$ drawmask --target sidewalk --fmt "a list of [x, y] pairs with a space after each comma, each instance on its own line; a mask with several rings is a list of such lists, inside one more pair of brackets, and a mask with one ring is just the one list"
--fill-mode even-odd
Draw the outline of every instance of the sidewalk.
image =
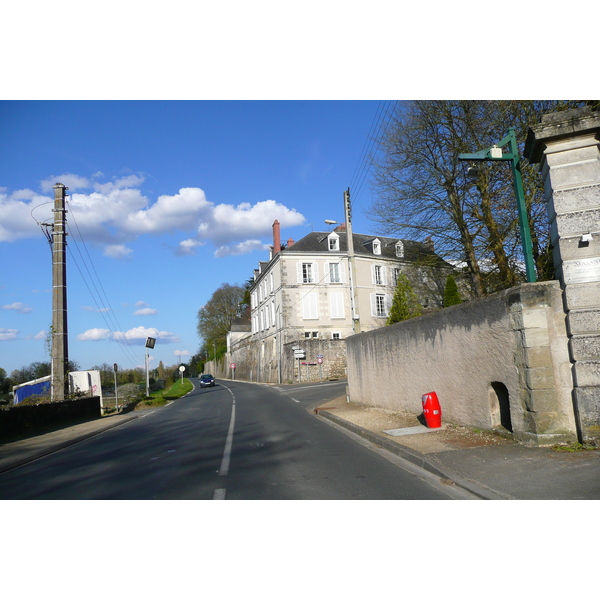
[[39, 435], [13, 442], [0, 444], [0, 474], [20, 466], [100, 433], [118, 426], [137, 417], [136, 413], [126, 413], [106, 416]]
[[600, 450], [587, 450], [571, 452], [557, 451], [550, 448], [529, 447], [506, 438], [444, 423], [440, 429], [427, 429], [416, 416], [372, 407], [366, 407], [347, 402], [344, 396], [314, 409], [318, 415], [346, 428], [375, 444], [447, 480], [451, 481], [483, 499], [558, 500], [587, 500], [600, 499]]

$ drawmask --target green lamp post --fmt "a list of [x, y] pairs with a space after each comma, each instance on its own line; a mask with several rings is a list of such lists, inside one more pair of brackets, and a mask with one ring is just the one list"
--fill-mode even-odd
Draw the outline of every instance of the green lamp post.
[[[510, 161], [512, 170], [514, 190], [516, 197], [521, 239], [525, 262], [527, 282], [536, 282], [535, 268], [533, 258], [531, 235], [527, 215], [520, 165], [520, 160], [514, 126], [510, 127], [507, 134], [501, 141], [489, 148], [475, 153], [463, 153], [458, 156], [459, 160], [472, 161]], [[502, 147], [508, 144], [508, 152], [503, 152]]]

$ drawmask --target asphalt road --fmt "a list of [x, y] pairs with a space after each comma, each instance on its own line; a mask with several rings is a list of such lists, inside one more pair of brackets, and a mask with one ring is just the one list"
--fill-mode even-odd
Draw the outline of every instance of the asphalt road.
[[134, 420], [21, 467], [0, 475], [0, 499], [189, 499], [216, 500], [337, 499], [447, 499], [461, 497], [461, 493], [431, 476], [314, 416], [310, 409], [344, 393], [345, 383], [335, 383], [273, 387], [218, 379], [215, 387], [201, 389], [197, 386], [190, 394], [162, 408], [146, 410]]

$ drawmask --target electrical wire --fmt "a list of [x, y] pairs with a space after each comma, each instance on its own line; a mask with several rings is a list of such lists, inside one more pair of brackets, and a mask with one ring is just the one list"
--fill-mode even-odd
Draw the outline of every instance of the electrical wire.
[[386, 135], [397, 108], [398, 101], [381, 101], [374, 117], [368, 134], [353, 174], [351, 180], [350, 187], [354, 203], [360, 206], [361, 192], [366, 179], [371, 170], [372, 164], [381, 140]]
[[[137, 361], [131, 349], [131, 345], [128, 340], [124, 340], [115, 333], [124, 331], [118, 320], [95, 267], [74, 214], [72, 204], [67, 202], [68, 207], [74, 224], [94, 274], [91, 273], [86, 260], [82, 253], [76, 236], [68, 223], [67, 226], [88, 276], [86, 279], [74, 255], [67, 246], [75, 264], [80, 273], [93, 301], [112, 335], [113, 340], [117, 342], [124, 355], [135, 366], [137, 366]], [[103, 310], [100, 306], [100, 303], [108, 306], [108, 312]], [[88, 284], [88, 280], [93, 284], [96, 296]], [[97, 289], [99, 285], [101, 292]]]

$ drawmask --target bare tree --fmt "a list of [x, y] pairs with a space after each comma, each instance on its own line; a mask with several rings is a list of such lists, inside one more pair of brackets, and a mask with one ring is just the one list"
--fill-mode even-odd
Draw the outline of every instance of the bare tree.
[[[472, 294], [477, 297], [489, 292], [509, 287], [524, 279], [518, 223], [511, 171], [506, 163], [478, 163], [479, 175], [474, 183], [467, 176], [467, 165], [458, 160], [458, 154], [489, 148], [504, 137], [509, 127], [514, 126], [519, 140], [524, 143], [528, 126], [539, 121], [543, 112], [569, 107], [574, 102], [540, 101], [440, 101], [399, 102], [386, 134], [380, 142], [381, 158], [376, 162], [374, 186], [379, 197], [372, 207], [371, 218], [379, 223], [386, 233], [409, 236], [420, 241], [430, 235], [436, 243], [436, 251], [450, 261], [463, 264], [469, 279]], [[532, 233], [533, 253], [540, 279], [552, 277], [548, 270], [549, 244], [544, 204], [537, 170], [523, 163], [522, 168], [529, 222]]]

